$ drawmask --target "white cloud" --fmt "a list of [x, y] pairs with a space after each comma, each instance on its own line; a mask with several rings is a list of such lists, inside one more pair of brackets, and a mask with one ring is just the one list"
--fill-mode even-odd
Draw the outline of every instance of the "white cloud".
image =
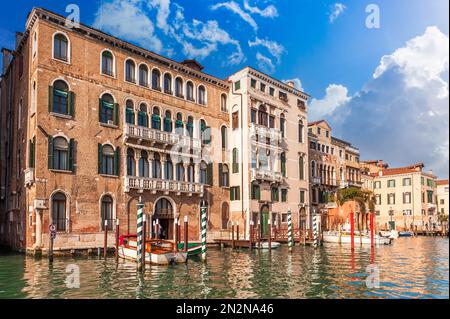
[[244, 0], [244, 8], [251, 13], [258, 14], [262, 16], [263, 17], [269, 18], [273, 18], [278, 17], [278, 12], [275, 6], [274, 5], [270, 5], [263, 9], [261, 9], [255, 6], [250, 6], [248, 0]]
[[257, 37], [254, 41], [248, 41], [248, 45], [251, 47], [258, 46], [262, 46], [266, 48], [270, 53], [272, 55], [277, 58], [277, 61], [280, 62], [281, 57], [284, 52], [285, 52], [285, 48], [280, 44], [274, 41], [271, 41], [267, 39], [261, 39]]
[[298, 78], [293, 78], [295, 79], [284, 80], [283, 82], [287, 83], [292, 81], [293, 82], [296, 89], [302, 91], [303, 91], [303, 86], [301, 80]]
[[[449, 169], [449, 108], [448, 79], [449, 73], [448, 52], [449, 38], [438, 29], [433, 27], [427, 29], [424, 34], [408, 41], [405, 46], [382, 58], [380, 64], [376, 69], [373, 77], [361, 90], [345, 103], [335, 107], [333, 113], [327, 112], [325, 117], [333, 127], [336, 134], [350, 141], [360, 148], [363, 158], [383, 158], [392, 166], [406, 165], [417, 162], [423, 162], [441, 178], [448, 177]], [[310, 113], [315, 112], [313, 100], [310, 106]], [[321, 109], [326, 109], [327, 105], [321, 105]], [[337, 104], [329, 102], [328, 107]], [[341, 97], [345, 97], [342, 88]]]
[[275, 72], [275, 67], [271, 59], [263, 55], [259, 52], [257, 52], [256, 57], [258, 68], [262, 71], [268, 74], [273, 74], [271, 73]]
[[345, 11], [347, 7], [344, 4], [340, 3], [336, 3], [332, 6], [332, 10], [329, 14], [329, 21], [332, 23]]
[[216, 10], [220, 8], [225, 8], [229, 10], [238, 15], [246, 22], [256, 31], [258, 30], [258, 26], [256, 22], [250, 14], [246, 12], [241, 8], [239, 4], [234, 1], [232, 1], [228, 2], [218, 3], [212, 6], [211, 7], [212, 10]]
[[148, 3], [149, 8], [156, 8], [157, 10], [157, 15], [156, 19], [158, 28], [162, 29], [166, 34], [169, 31], [168, 18], [170, 14], [170, 0], [150, 0]]
[[137, 43], [146, 48], [158, 52], [162, 52], [163, 48], [161, 40], [156, 36], [153, 22], [150, 19], [144, 12], [140, 1], [132, 0], [114, 0], [111, 2], [103, 3], [97, 11], [95, 20], [93, 24], [94, 27], [110, 33], [117, 37], [124, 38]]
[[429, 82], [435, 82], [437, 90], [438, 97], [443, 98], [448, 97], [448, 82], [443, 77], [446, 71], [448, 72], [449, 64], [449, 38], [436, 27], [428, 27], [423, 35], [414, 38], [407, 42], [405, 47], [397, 49], [394, 53], [382, 57], [380, 64], [372, 75], [376, 79], [392, 68], [396, 68], [404, 75], [404, 79], [407, 87], [411, 87], [424, 88]]
[[325, 96], [323, 99], [319, 99], [313, 98], [310, 103], [309, 109], [310, 115], [310, 119], [314, 120], [318, 120], [327, 115], [331, 114], [339, 107], [345, 104], [352, 98], [348, 96], [348, 90], [345, 86], [334, 84], [332, 84], [327, 87]]

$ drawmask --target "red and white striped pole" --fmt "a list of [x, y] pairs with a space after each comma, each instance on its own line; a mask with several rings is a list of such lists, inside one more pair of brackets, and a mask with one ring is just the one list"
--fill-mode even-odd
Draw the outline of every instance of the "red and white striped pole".
[[354, 214], [353, 209], [350, 213], [350, 224], [351, 246], [351, 250], [354, 250]]

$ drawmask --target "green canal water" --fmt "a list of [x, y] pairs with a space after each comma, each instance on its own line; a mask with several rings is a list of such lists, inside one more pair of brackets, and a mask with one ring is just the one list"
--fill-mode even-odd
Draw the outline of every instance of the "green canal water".
[[[311, 247], [295, 246], [292, 254], [288, 253], [287, 247], [283, 246], [269, 254], [266, 250], [261, 252], [244, 250], [233, 251], [229, 249], [209, 248], [208, 253], [208, 261], [205, 265], [198, 259], [191, 259], [187, 264], [166, 267], [152, 266], [143, 274], [137, 273], [135, 263], [121, 260], [117, 266], [113, 257], [104, 260], [98, 257], [68, 258], [56, 258], [51, 267], [45, 258], [38, 259], [17, 255], [0, 255], [0, 298], [182, 298], [385, 298], [449, 298], [449, 240], [441, 238], [421, 237], [419, 238], [400, 238], [390, 246], [377, 247], [373, 257], [369, 247], [357, 247], [352, 255], [349, 247], [330, 244], [315, 250]], [[368, 288], [365, 281], [369, 274], [367, 268], [371, 263], [372, 258], [379, 271], [379, 287]], [[71, 273], [65, 270], [74, 266], [79, 269], [79, 288], [67, 288], [66, 279]]]

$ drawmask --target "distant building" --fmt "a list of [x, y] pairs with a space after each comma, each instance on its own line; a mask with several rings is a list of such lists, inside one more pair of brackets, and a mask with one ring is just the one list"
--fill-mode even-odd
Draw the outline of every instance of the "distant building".
[[436, 181], [437, 189], [437, 203], [438, 211], [440, 214], [449, 215], [449, 181], [447, 180], [438, 180]]

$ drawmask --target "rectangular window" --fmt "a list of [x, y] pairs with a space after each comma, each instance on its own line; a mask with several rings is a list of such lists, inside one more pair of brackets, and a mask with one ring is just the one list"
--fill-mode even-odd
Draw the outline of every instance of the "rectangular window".
[[443, 199], [441, 199], [440, 202], [441, 205], [444, 205], [445, 204], [445, 200]]
[[421, 177], [421, 185], [425, 185], [425, 178], [423, 177]]
[[403, 178], [403, 186], [411, 186], [411, 178]]
[[258, 185], [254, 185], [253, 183], [252, 188], [252, 200], [260, 200], [260, 186]]
[[410, 204], [411, 202], [411, 193], [409, 192], [405, 192], [407, 193], [403, 193], [403, 203], [406, 204]]
[[271, 198], [272, 202], [278, 202], [279, 200], [279, 192], [278, 188], [274, 187], [272, 187], [271, 192]]
[[425, 194], [426, 193], [422, 192], [422, 203], [425, 203]]
[[263, 83], [261, 83], [260, 86], [260, 90], [265, 93], [266, 91], [266, 85]]
[[257, 81], [255, 79], [251, 79], [251, 84], [250, 84], [252, 88], [256, 88]]
[[237, 111], [232, 113], [232, 129], [236, 129], [239, 128], [239, 112]]
[[316, 143], [314, 142], [310, 142], [310, 149], [311, 149], [315, 150], [316, 148]]
[[392, 193], [387, 195], [389, 196], [387, 197], [388, 201], [388, 205], [395, 205], [395, 195], [396, 194]]
[[288, 98], [286, 93], [281, 91], [280, 90], [279, 95], [280, 100], [287, 101], [288, 101]]
[[391, 188], [395, 187], [395, 180], [388, 180], [387, 187]]
[[240, 200], [240, 188], [239, 186], [237, 187], [231, 187], [230, 190], [230, 201], [236, 201]]
[[235, 91], [240, 90], [241, 86], [241, 82], [239, 81], [237, 81], [234, 83]]
[[320, 135], [321, 133], [321, 128], [319, 127], [317, 127], [317, 134]]
[[287, 202], [287, 189], [282, 189], [281, 192], [281, 201], [283, 202]]
[[306, 191], [302, 190], [300, 192], [300, 198], [299, 202], [302, 204], [306, 203], [305, 202], [305, 192]]
[[332, 146], [331, 151], [331, 155], [334, 155], [334, 148]]
[[379, 194], [375, 196], [375, 201], [376, 205], [381, 205], [381, 194], [380, 196]]
[[269, 89], [269, 94], [272, 96], [274, 96], [275, 92], [275, 89], [271, 87]]
[[329, 131], [325, 131], [326, 132], [326, 136], [328, 139], [329, 135]]
[[256, 123], [257, 119], [257, 110], [253, 109], [251, 109], [251, 123]]
[[432, 188], [434, 185], [434, 183], [432, 179], [427, 179], [427, 186]]
[[428, 203], [433, 203], [433, 191], [427, 191], [427, 195]]

